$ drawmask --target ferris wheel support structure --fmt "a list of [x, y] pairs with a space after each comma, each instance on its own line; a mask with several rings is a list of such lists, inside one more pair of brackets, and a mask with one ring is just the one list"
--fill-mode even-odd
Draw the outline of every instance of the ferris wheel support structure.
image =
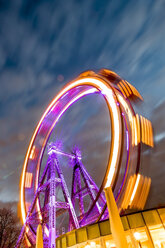
[[[115, 73], [107, 69], [103, 69], [97, 72], [91, 71], [87, 71], [81, 74], [74, 80], [67, 84], [52, 101], [41, 118], [35, 130], [31, 140], [26, 154], [21, 178], [20, 195], [20, 202], [23, 225], [21, 236], [25, 233], [30, 244], [34, 245], [35, 243], [37, 224], [43, 223], [44, 228], [44, 237], [49, 237], [50, 228], [52, 233], [56, 233], [53, 223], [48, 224], [49, 214], [55, 217], [60, 216], [67, 211], [70, 217], [68, 225], [70, 229], [78, 227], [93, 222], [95, 218], [92, 213], [100, 214], [97, 219], [104, 219], [107, 215], [105, 212], [106, 208], [104, 203], [103, 188], [111, 186], [120, 212], [128, 208], [143, 208], [148, 195], [151, 182], [149, 178], [145, 178], [139, 173], [140, 163], [140, 157], [142, 144], [148, 146], [153, 147], [153, 135], [151, 122], [134, 111], [133, 105], [135, 101], [142, 101], [143, 99], [135, 87]], [[65, 186], [61, 186], [66, 203], [56, 203], [56, 195], [53, 194], [49, 199], [51, 175], [50, 166], [50, 161], [46, 163], [43, 173], [41, 173], [41, 166], [46, 146], [53, 130], [60, 119], [68, 109], [80, 99], [90, 94], [99, 94], [103, 97], [108, 108], [111, 126], [109, 132], [111, 136], [110, 149], [109, 156], [105, 173], [100, 188], [94, 191], [92, 187], [97, 188], [90, 178], [91, 178], [85, 167], [80, 166], [76, 173], [76, 167], [74, 168], [80, 184], [80, 178], [84, 177], [86, 181], [86, 188], [91, 190], [90, 195], [92, 200], [86, 210], [83, 209], [83, 190], [80, 185], [79, 192], [74, 190], [72, 186], [73, 191], [71, 199]], [[56, 189], [61, 184], [60, 180], [65, 181], [62, 174], [59, 173], [58, 178], [51, 185], [55, 184]], [[74, 203], [77, 198], [79, 201], [79, 209], [82, 216], [75, 214]], [[74, 155], [55, 150], [54, 155], [60, 154], [74, 159]], [[53, 209], [55, 200], [56, 209], [58, 205], [60, 210], [56, 210], [56, 215]], [[43, 206], [41, 206], [41, 200], [43, 194], [45, 196]], [[58, 164], [54, 163], [58, 175]], [[49, 212], [49, 202], [53, 210]], [[23, 239], [20, 237], [18, 243]], [[73, 179], [74, 184], [77, 184]], [[136, 200], [141, 198], [141, 201]]]

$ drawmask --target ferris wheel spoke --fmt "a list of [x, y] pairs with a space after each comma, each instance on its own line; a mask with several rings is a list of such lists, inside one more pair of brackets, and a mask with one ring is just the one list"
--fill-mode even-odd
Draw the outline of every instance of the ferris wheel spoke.
[[[139, 205], [136, 196], [140, 186], [139, 180], [143, 182], [143, 176], [139, 174], [141, 144], [143, 143], [148, 146], [153, 147], [153, 134], [151, 122], [145, 118], [135, 113], [132, 103], [136, 100], [143, 100], [138, 91], [130, 84], [115, 73], [109, 70], [103, 69], [97, 72], [91, 71], [87, 71], [81, 74], [74, 80], [65, 86], [53, 100], [47, 108], [37, 126], [30, 142], [23, 167], [23, 171], [21, 179], [21, 211], [24, 224], [16, 247], [18, 247], [25, 234], [31, 244], [35, 246], [36, 231], [36, 227], [39, 222], [43, 225], [43, 229], [45, 242], [50, 241], [52, 231], [53, 237], [50, 247], [52, 248], [55, 243], [54, 239], [61, 233], [58, 227], [62, 229], [62, 234], [66, 230], [71, 230], [108, 217], [108, 212], [106, 206], [105, 196], [103, 191], [104, 187], [112, 187], [119, 209], [123, 211], [128, 208], [133, 208], [141, 206], [145, 204], [148, 193], [143, 198], [143, 203]], [[70, 153], [63, 151], [57, 143], [48, 144], [50, 136], [63, 114], [75, 103], [80, 99], [91, 94], [98, 94], [102, 96], [108, 108], [110, 120], [110, 129], [111, 141], [107, 166], [99, 188], [82, 162], [80, 150], [76, 149]], [[73, 167], [69, 167], [69, 173], [72, 173], [72, 185], [67, 185], [64, 171], [64, 173], [59, 159], [59, 156], [71, 161]], [[149, 192], [151, 182], [149, 178], [146, 181], [147, 192]], [[48, 153], [44, 152], [48, 145]], [[53, 166], [54, 172], [51, 171]], [[128, 198], [124, 196], [128, 194]], [[132, 186], [130, 191], [130, 184]]]

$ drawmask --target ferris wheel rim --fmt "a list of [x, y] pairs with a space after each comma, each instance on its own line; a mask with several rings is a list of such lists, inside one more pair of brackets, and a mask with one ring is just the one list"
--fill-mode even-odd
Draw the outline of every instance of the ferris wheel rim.
[[[107, 80], [94, 76], [96, 77], [91, 76], [93, 77], [87, 77], [78, 79], [72, 82], [68, 85], [55, 97], [46, 110], [40, 120], [36, 128], [31, 140], [25, 159], [23, 170], [24, 174], [22, 175], [21, 186], [21, 203], [23, 202], [22, 206], [23, 208], [23, 203], [24, 205], [24, 212], [22, 207], [21, 208], [23, 220], [24, 223], [26, 216], [25, 208], [24, 189], [24, 184], [26, 167], [32, 146], [35, 139], [37, 135], [38, 130], [47, 114], [50, 110], [53, 105], [69, 90], [80, 85], [88, 85], [93, 86], [93, 87], [98, 89], [101, 93], [107, 100], [110, 105], [108, 107], [111, 112], [112, 104], [110, 101], [111, 100], [113, 100], [113, 105], [116, 109], [115, 115], [116, 114], [118, 118], [116, 123], [113, 119], [113, 114], [110, 119], [112, 124], [112, 126], [116, 127], [117, 122], [119, 127], [120, 126], [119, 119], [120, 119], [120, 115], [118, 111], [117, 110], [118, 106], [117, 105], [117, 99], [115, 94], [112, 88], [106, 81]], [[111, 183], [112, 177], [109, 180], [109, 182], [107, 178], [107, 185]], [[120, 147], [118, 145], [118, 150], [117, 155], [118, 155], [120, 151]], [[118, 131], [115, 132], [118, 133], [118, 140], [120, 140], [120, 136]], [[111, 147], [114, 142], [113, 138], [112, 136], [112, 140]], [[112, 94], [111, 95], [110, 99], [108, 95], [106, 94], [110, 94]], [[113, 166], [113, 170], [115, 169]], [[107, 89], [108, 93], [106, 91]], [[110, 164], [109, 162], [108, 165]]]

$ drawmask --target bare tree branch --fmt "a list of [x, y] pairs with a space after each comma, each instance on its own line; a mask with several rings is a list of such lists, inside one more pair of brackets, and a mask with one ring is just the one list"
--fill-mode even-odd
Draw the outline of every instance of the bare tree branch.
[[4, 209], [0, 209], [0, 248], [14, 248], [14, 246], [16, 242], [20, 232], [21, 227], [18, 219], [16, 215], [11, 209], [3, 208]]

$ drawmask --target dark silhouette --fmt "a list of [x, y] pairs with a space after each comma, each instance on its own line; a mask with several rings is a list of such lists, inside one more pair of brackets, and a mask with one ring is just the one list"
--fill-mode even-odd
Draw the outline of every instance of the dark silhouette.
[[12, 248], [14, 247], [20, 232], [21, 228], [21, 226], [19, 220], [16, 215], [11, 209], [3, 208], [1, 209], [0, 210], [0, 248]]

